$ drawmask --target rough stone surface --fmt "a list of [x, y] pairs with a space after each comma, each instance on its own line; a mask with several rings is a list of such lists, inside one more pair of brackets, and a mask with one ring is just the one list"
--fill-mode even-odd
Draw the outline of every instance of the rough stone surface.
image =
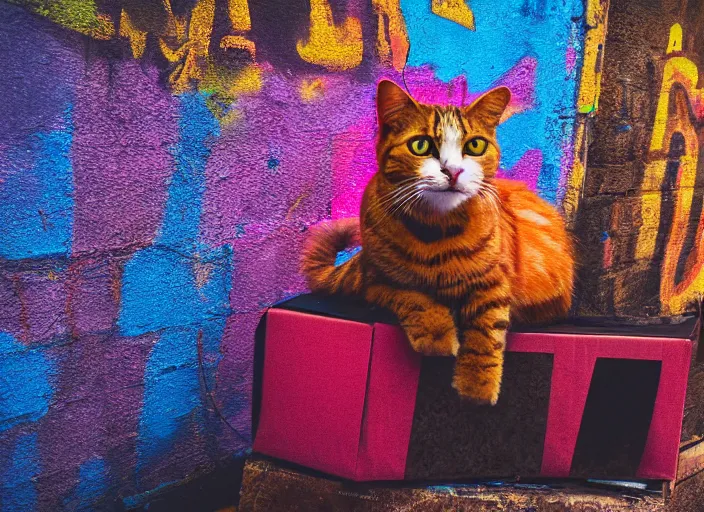
[[488, 487], [484, 485], [420, 487], [411, 488], [353, 485], [314, 476], [281, 467], [269, 461], [249, 460], [245, 466], [239, 508], [239, 512], [281, 512], [303, 510], [312, 512], [332, 510], [339, 511], [372, 511], [376, 512], [417, 511], [441, 511], [492, 512], [496, 511], [515, 512], [531, 510], [543, 512], [579, 512], [618, 511], [659, 512], [664, 511], [663, 497], [629, 492], [620, 493], [566, 484], [550, 488], [546, 486], [506, 486]]

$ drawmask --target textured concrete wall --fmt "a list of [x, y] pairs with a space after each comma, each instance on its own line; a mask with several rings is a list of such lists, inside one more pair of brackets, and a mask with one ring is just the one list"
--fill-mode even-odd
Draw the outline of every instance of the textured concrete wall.
[[584, 189], [576, 226], [583, 247], [580, 297], [580, 311], [585, 314], [609, 314], [623, 316], [670, 316], [694, 309], [694, 302], [704, 289], [704, 253], [702, 249], [704, 178], [703, 144], [704, 95], [699, 76], [704, 57], [701, 44], [704, 37], [704, 11], [700, 2], [693, 0], [654, 2], [646, 0], [612, 0], [604, 56], [603, 81], [599, 114], [595, 120]]
[[403, 79], [418, 99], [466, 104], [493, 85], [507, 84], [514, 93], [510, 117], [499, 129], [504, 175], [520, 179], [557, 204], [574, 196], [578, 116], [595, 110], [597, 46], [586, 27], [599, 32], [601, 5], [573, 0], [475, 0], [466, 3], [437, 0], [199, 0], [156, 2], [68, 0], [45, 2], [29, 1], [0, 2], [0, 95], [3, 104], [0, 127], [0, 504], [2, 511], [101, 509], [116, 501], [135, 507], [164, 488], [249, 449], [253, 331], [264, 307], [303, 290], [296, 260], [307, 226], [326, 218], [355, 215], [366, 180], [374, 173], [374, 90], [379, 78]]

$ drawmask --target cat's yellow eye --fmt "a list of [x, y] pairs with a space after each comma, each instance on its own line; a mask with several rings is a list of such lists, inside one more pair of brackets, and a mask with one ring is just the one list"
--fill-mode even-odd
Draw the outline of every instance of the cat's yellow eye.
[[483, 155], [487, 151], [488, 143], [486, 139], [479, 137], [475, 137], [466, 142], [464, 148], [464, 154], [471, 156], [479, 156]]
[[427, 156], [432, 152], [433, 146], [432, 138], [425, 136], [422, 137], [418, 137], [411, 139], [408, 143], [409, 150], [415, 155], [420, 156]]

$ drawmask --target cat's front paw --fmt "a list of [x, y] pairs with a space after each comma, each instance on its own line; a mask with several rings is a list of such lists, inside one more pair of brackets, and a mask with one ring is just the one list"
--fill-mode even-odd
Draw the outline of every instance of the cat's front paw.
[[489, 405], [494, 406], [498, 402], [500, 387], [498, 386], [469, 384], [461, 379], [457, 379], [456, 375], [453, 379], [452, 386], [457, 392], [461, 399], [471, 402], [478, 405]]
[[496, 405], [500, 394], [502, 371], [501, 361], [491, 360], [484, 356], [478, 356], [474, 354], [462, 354], [458, 357], [452, 382], [452, 386], [461, 398], [482, 405]]
[[428, 356], [456, 356], [460, 346], [455, 325], [451, 322], [448, 324], [434, 324], [426, 325], [415, 323], [411, 323], [404, 326], [404, 329], [411, 345], [416, 352]]

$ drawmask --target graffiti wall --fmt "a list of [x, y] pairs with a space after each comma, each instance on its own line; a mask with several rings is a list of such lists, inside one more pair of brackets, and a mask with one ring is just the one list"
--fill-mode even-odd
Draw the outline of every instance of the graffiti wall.
[[670, 316], [692, 309], [697, 298], [704, 290], [704, 254], [702, 250], [702, 198], [704, 194], [704, 162], [702, 158], [702, 121], [704, 117], [704, 91], [700, 88], [699, 71], [702, 61], [701, 42], [704, 36], [704, 5], [694, 0], [662, 2], [612, 0], [604, 61], [600, 111], [595, 120], [582, 201], [577, 216], [577, 231], [581, 237], [584, 258], [581, 278], [580, 311], [586, 314], [613, 314], [623, 316]]
[[[307, 227], [323, 219], [356, 215], [365, 183], [375, 171], [374, 91], [382, 76], [405, 84], [417, 99], [465, 105], [492, 86], [509, 85], [514, 97], [498, 135], [503, 148], [502, 175], [522, 180], [575, 217], [585, 171], [582, 157], [586, 118], [595, 112], [606, 11], [598, 2], [535, 0], [153, 0], [20, 1], [0, 2], [0, 92], [4, 104], [0, 132], [0, 505], [2, 511], [102, 509], [116, 502], [135, 508], [160, 491], [212, 466], [215, 461], [243, 455], [250, 447], [253, 332], [265, 307], [304, 290], [296, 259]], [[673, 132], [682, 133], [682, 148], [696, 147], [696, 128], [667, 121], [670, 108], [697, 108], [696, 68], [673, 42], [657, 50], [671, 57], [667, 80], [683, 84], [658, 108], [659, 134], [650, 149], [663, 157], [651, 168], [649, 184], [662, 179]], [[647, 238], [659, 224], [655, 213], [638, 246], [639, 255], [661, 250]], [[682, 176], [694, 183], [695, 158], [681, 154]], [[683, 196], [671, 216], [693, 203]]]

